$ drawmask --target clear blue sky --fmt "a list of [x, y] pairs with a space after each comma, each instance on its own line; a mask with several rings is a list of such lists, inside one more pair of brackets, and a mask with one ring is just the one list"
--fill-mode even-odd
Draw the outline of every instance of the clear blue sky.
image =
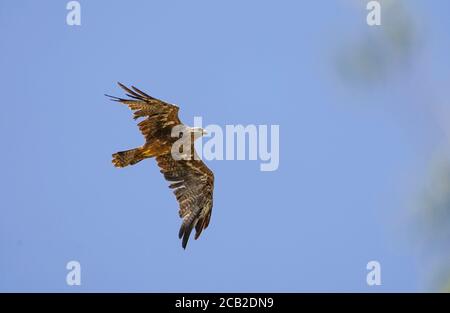
[[[450, 81], [449, 3], [444, 1], [403, 1], [420, 37], [405, 63], [389, 65], [387, 77], [370, 84], [342, 78], [335, 61], [355, 42], [379, 36], [383, 27], [367, 29], [365, 1], [196, 1], [82, 1], [82, 26], [66, 26], [66, 1], [0, 1], [0, 77], [2, 112], [0, 116], [1, 155], [0, 196], [0, 291], [411, 291], [422, 290], [429, 274], [422, 264], [409, 225], [413, 207], [434, 154], [443, 139], [422, 93], [431, 92], [435, 99]], [[155, 96], [179, 104], [181, 120], [192, 125], [194, 116], [202, 116], [205, 124], [280, 124], [280, 165], [277, 172], [261, 172], [257, 161], [208, 161], [216, 177], [213, 215], [209, 228], [184, 251], [177, 236], [180, 223], [177, 203], [152, 159], [122, 170], [112, 167], [111, 153], [140, 145], [143, 141], [129, 110], [104, 98], [103, 93], [120, 95], [116, 81], [137, 86]], [[66, 262], [77, 259], [82, 265], [82, 286], [66, 286]], [[367, 287], [366, 264], [375, 259], [382, 265], [382, 287]]]

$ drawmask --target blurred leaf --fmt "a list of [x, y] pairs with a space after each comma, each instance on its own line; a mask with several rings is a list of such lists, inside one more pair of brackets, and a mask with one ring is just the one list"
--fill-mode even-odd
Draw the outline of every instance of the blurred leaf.
[[337, 68], [338, 73], [343, 80], [353, 83], [358, 82], [367, 83], [371, 83], [385, 79], [388, 75], [392, 75], [393, 71], [401, 68], [401, 65], [408, 62], [413, 54], [417, 37], [415, 30], [414, 20], [409, 14], [403, 2], [386, 0], [381, 2], [382, 10], [382, 26], [368, 26], [362, 29], [358, 39], [351, 42], [347, 42], [346, 47], [341, 49], [336, 58]]

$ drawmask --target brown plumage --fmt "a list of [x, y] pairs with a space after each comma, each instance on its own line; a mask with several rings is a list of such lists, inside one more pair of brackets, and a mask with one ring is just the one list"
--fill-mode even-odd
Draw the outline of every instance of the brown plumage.
[[186, 126], [182, 124], [178, 117], [178, 107], [174, 105], [152, 97], [133, 86], [130, 89], [120, 83], [117, 84], [125, 91], [129, 99], [120, 98], [107, 95], [113, 100], [127, 105], [134, 112], [134, 119], [146, 118], [137, 124], [146, 141], [143, 146], [134, 149], [118, 152], [113, 155], [112, 163], [117, 167], [123, 167], [135, 164], [146, 158], [155, 157], [161, 172], [170, 183], [169, 187], [174, 189], [174, 193], [179, 204], [179, 214], [182, 219], [182, 224], [179, 231], [179, 237], [182, 241], [183, 248], [185, 248], [192, 230], [196, 229], [195, 240], [199, 237], [202, 232], [209, 225], [213, 203], [214, 174], [200, 159], [195, 158], [194, 139], [191, 143], [191, 159], [174, 160], [171, 153], [172, 145], [180, 138], [171, 136], [172, 128], [178, 125], [192, 134], [195, 140], [196, 135], [202, 136], [204, 132]]

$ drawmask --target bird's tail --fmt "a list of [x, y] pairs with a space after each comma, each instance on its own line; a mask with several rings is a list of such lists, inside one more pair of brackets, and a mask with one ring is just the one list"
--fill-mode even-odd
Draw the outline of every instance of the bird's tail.
[[113, 158], [112, 163], [113, 163], [115, 167], [119, 167], [119, 168], [128, 166], [129, 165], [133, 165], [137, 163], [146, 158], [143, 153], [143, 149], [140, 147], [141, 148], [130, 149], [132, 150], [121, 151], [116, 153], [112, 155]]

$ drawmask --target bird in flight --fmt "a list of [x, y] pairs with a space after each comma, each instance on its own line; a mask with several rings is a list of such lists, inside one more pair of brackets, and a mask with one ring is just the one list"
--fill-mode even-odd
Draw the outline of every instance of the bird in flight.
[[[192, 230], [196, 229], [195, 239], [197, 239], [210, 222], [213, 203], [214, 176], [212, 171], [199, 159], [195, 152], [194, 141], [207, 133], [201, 128], [188, 127], [181, 122], [178, 116], [179, 106], [154, 98], [133, 86], [129, 88], [120, 83], [117, 84], [126, 92], [127, 99], [107, 95], [110, 99], [126, 105], [133, 111], [135, 120], [141, 118], [145, 118], [137, 124], [145, 139], [145, 143], [140, 147], [114, 153], [112, 161], [113, 165], [120, 168], [135, 164], [147, 158], [155, 158], [158, 166], [165, 179], [171, 183], [169, 187], [174, 189], [174, 193], [179, 204], [179, 216], [183, 219], [179, 232], [179, 237], [182, 241], [182, 247], [185, 249]], [[174, 158], [172, 154], [172, 145], [181, 138], [172, 136], [172, 129], [175, 125], [182, 130], [183, 137], [190, 140], [189, 158]]]

